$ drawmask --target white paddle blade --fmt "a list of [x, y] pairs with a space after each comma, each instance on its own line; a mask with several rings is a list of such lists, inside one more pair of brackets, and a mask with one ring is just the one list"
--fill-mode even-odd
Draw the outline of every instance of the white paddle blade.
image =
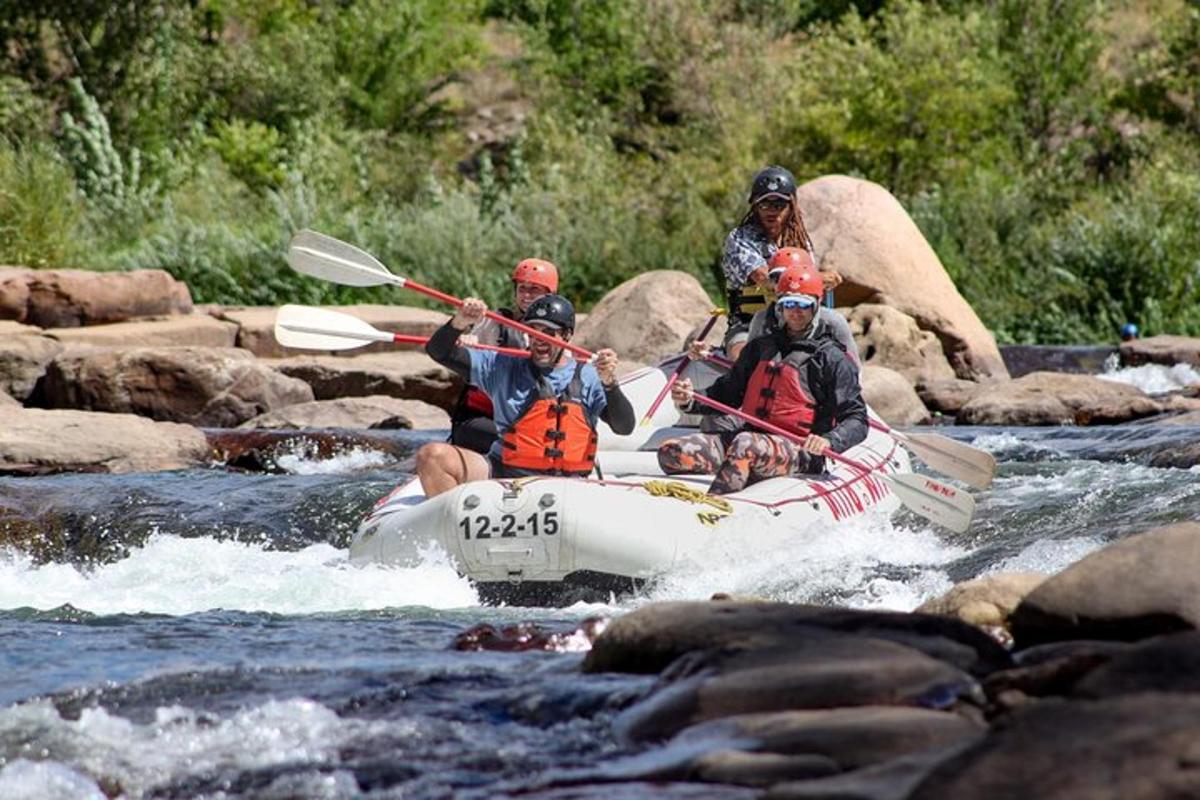
[[906, 507], [929, 520], [955, 532], [964, 533], [969, 529], [975, 511], [975, 499], [969, 494], [918, 474], [896, 474], [882, 476]]
[[297, 349], [332, 351], [357, 348], [372, 342], [390, 342], [394, 340], [392, 334], [376, 329], [367, 323], [347, 314], [324, 309], [295, 305], [284, 305], [277, 313], [274, 331], [277, 340], [282, 346]]
[[945, 436], [931, 433], [912, 433], [902, 434], [893, 431], [899, 440], [932, 469], [981, 489], [989, 488], [993, 480], [996, 468], [995, 458], [989, 453]]
[[390, 284], [404, 286], [404, 279], [391, 274], [382, 263], [366, 252], [349, 244], [311, 230], [301, 230], [292, 237], [287, 254], [287, 261], [294, 270], [302, 274], [343, 285], [362, 287]]

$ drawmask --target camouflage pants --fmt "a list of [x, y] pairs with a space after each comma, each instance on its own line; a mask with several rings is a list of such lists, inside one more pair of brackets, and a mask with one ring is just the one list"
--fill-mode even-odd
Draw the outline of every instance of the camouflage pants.
[[724, 494], [741, 490], [749, 483], [767, 478], [805, 473], [811, 464], [810, 456], [796, 444], [782, 437], [763, 433], [744, 431], [730, 437], [713, 434], [699, 433], [664, 441], [658, 449], [658, 462], [666, 474], [716, 474], [710, 489], [710, 494]]

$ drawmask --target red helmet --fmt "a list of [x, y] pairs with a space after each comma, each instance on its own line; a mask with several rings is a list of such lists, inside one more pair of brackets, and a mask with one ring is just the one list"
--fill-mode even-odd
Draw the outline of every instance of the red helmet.
[[513, 283], [530, 283], [544, 287], [551, 293], [556, 293], [558, 286], [558, 272], [554, 264], [545, 260], [533, 258], [523, 260], [517, 264], [512, 275]]
[[787, 268], [776, 284], [775, 292], [777, 296], [800, 294], [820, 298], [824, 293], [823, 281], [817, 270], [811, 267], [799, 267], [793, 266]]
[[780, 268], [799, 268], [811, 271], [816, 270], [814, 261], [806, 249], [797, 247], [785, 247], [779, 249], [773, 254], [768, 263], [769, 271], [773, 271]]

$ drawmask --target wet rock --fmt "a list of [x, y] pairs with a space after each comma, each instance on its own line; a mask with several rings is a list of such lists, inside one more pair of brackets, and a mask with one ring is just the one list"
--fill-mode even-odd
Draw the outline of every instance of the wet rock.
[[1143, 641], [1113, 655], [1110, 660], [1091, 671], [1075, 685], [1073, 695], [1083, 698], [1100, 698], [1147, 691], [1162, 692], [1180, 692], [1200, 695], [1200, 632], [1193, 631]]
[[943, 352], [941, 343], [933, 333], [921, 330], [912, 317], [894, 308], [872, 303], [865, 303], [846, 310], [846, 316], [864, 366], [885, 367], [902, 375], [910, 386], [915, 383], [954, 379], [955, 373]]
[[740, 749], [791, 755], [817, 755], [831, 760], [839, 772], [856, 769], [927, 749], [939, 749], [977, 738], [986, 728], [980, 723], [952, 713], [925, 709], [882, 706], [865, 706], [824, 710], [788, 711], [735, 716], [694, 726], [681, 731], [671, 744], [701, 743], [707, 740], [737, 742]]
[[832, 760], [818, 755], [782, 755], [777, 753], [749, 752], [738, 750], [721, 750], [707, 753], [694, 761], [691, 766], [690, 777], [695, 780], [707, 782], [765, 787], [781, 781], [817, 778], [833, 774], [839, 770]]
[[972, 381], [956, 379], [918, 383], [915, 388], [918, 396], [924, 405], [932, 411], [952, 416], [957, 415], [961, 409], [977, 395], [986, 390], [986, 385]]
[[450, 425], [449, 415], [441, 409], [418, 400], [407, 400], [381, 395], [323, 400], [289, 406], [255, 417], [243, 423], [238, 427], [257, 429], [360, 428], [412, 429], [448, 429]]
[[107, 347], [118, 348], [190, 346], [202, 347], [233, 348], [236, 336], [236, 326], [202, 314], [189, 314], [174, 317], [147, 319], [78, 328], [49, 329], [44, 333], [69, 348], [94, 347]]
[[993, 337], [959, 293], [934, 252], [902, 206], [886, 189], [869, 181], [843, 176], [826, 176], [800, 186], [799, 201], [822, 268], [839, 271], [846, 281], [835, 292], [838, 306], [872, 303], [894, 308], [914, 318], [921, 329], [937, 335], [945, 355], [958, 377], [968, 379], [1009, 377]]
[[863, 366], [861, 373], [861, 381], [863, 396], [868, 405], [890, 426], [899, 427], [921, 424], [930, 421], [930, 414], [906, 377], [890, 369], [876, 366]]
[[[267, 358], [284, 358], [309, 354], [313, 352], [282, 347], [275, 339], [274, 328], [277, 311], [276, 307], [226, 307], [218, 311], [217, 317], [237, 325], [237, 346], [249, 350], [257, 356]], [[448, 319], [446, 314], [433, 310], [404, 306], [363, 304], [359, 305], [325, 307], [360, 319], [381, 330], [409, 335], [429, 336]], [[420, 346], [385, 343], [372, 344], [365, 342], [363, 347], [336, 352], [349, 356], [378, 352], [391, 352], [401, 349], [416, 350]]]
[[516, 652], [530, 650], [557, 652], [585, 652], [594, 640], [606, 627], [608, 620], [601, 618], [588, 618], [577, 627], [569, 630], [550, 630], [543, 626], [533, 623], [520, 623], [497, 627], [486, 622], [474, 625], [457, 635], [452, 646], [457, 651], [489, 651]]
[[952, 617], [984, 629], [994, 628], [1007, 629], [1009, 617], [1024, 597], [1046, 579], [1045, 573], [1006, 573], [982, 577], [958, 584], [942, 596], [925, 601], [915, 611]]
[[1124, 643], [1111, 643], [1086, 641], [1077, 643], [1057, 643], [1034, 648], [1021, 654], [1040, 651], [1013, 668], [992, 673], [983, 680], [983, 688], [993, 705], [993, 712], [1001, 712], [1027, 703], [1030, 698], [1069, 695], [1079, 680], [1098, 667], [1107, 663], [1117, 654], [1130, 646]]
[[1200, 366], [1200, 338], [1165, 335], [1161, 335], [1122, 343], [1120, 347], [1120, 357], [1122, 365], [1135, 366], [1150, 363], [1170, 366], [1179, 363]]
[[781, 782], [771, 787], [764, 796], [765, 800], [905, 800], [913, 788], [923, 780], [940, 764], [956, 756], [971, 744], [964, 744], [940, 750], [927, 750], [849, 772], [820, 779], [795, 782]]
[[1012, 378], [1018, 378], [1034, 372], [1052, 372], [1093, 375], [1104, 372], [1108, 361], [1117, 354], [1118, 348], [1114, 346], [1015, 345], [1006, 345], [999, 349]]
[[1041, 425], [1110, 424], [1132, 420], [1162, 412], [1161, 406], [1136, 387], [1088, 376], [1037, 372], [1009, 382], [992, 383], [963, 406], [958, 416], [959, 424], [986, 425]]
[[208, 450], [204, 435], [197, 429], [187, 425], [153, 421], [132, 415], [2, 407], [0, 411], [0, 472], [11, 474], [42, 474], [71, 471], [109, 472], [114, 473], [166, 470], [198, 466], [206, 461]]
[[230, 348], [181, 347], [177, 348], [137, 348], [115, 351], [102, 350], [58, 357], [48, 368], [37, 393], [37, 404], [49, 408], [66, 408], [136, 414], [154, 419], [217, 427], [232, 427], [271, 410], [313, 400], [312, 392], [303, 382], [285, 376], [256, 361], [247, 351]]
[[647, 363], [656, 363], [660, 358], [679, 352], [690, 330], [708, 319], [714, 305], [695, 276], [679, 271], [653, 270], [626, 281], [605, 295], [578, 327], [574, 341], [587, 349], [613, 348], [622, 358]]
[[964, 698], [973, 698], [979, 687], [966, 673], [903, 645], [859, 635], [846, 635], [816, 629], [773, 648], [736, 651], [714, 650], [693, 653], [678, 660], [662, 676], [664, 685], [650, 697], [622, 713], [614, 723], [620, 737], [637, 742], [665, 738], [697, 722], [753, 712], [799, 709], [821, 709], [848, 706], [890, 705], [950, 708]]
[[654, 603], [617, 618], [599, 639], [583, 663], [585, 672], [613, 671], [656, 674], [685, 653], [714, 649], [737, 650], [782, 646], [819, 630], [852, 633], [899, 642], [978, 676], [1011, 665], [1010, 655], [984, 632], [957, 620], [933, 615], [854, 610], [780, 603], [712, 601]]
[[1146, 693], [1090, 702], [1043, 701], [1013, 712], [980, 743], [937, 767], [909, 796], [911, 800], [942, 800], [946, 798], [1010, 798], [1035, 797], [1041, 800], [1077, 800], [1081, 798], [1180, 798], [1200, 796], [1200, 696]]
[[448, 411], [454, 407], [462, 388], [462, 380], [448, 369], [439, 365], [422, 352], [395, 352], [380, 354], [368, 354], [349, 358], [318, 356], [266, 361], [280, 372], [303, 381], [310, 386], [317, 400], [383, 395], [405, 399], [420, 400]]
[[0, 334], [0, 390], [20, 400], [28, 398], [49, 364], [62, 352], [62, 345], [53, 339], [39, 335], [15, 335], [7, 336]]
[[1011, 617], [1012, 632], [1019, 648], [1063, 639], [1112, 639], [1128, 641], [1200, 627], [1200, 523], [1188, 522], [1151, 530], [1119, 541], [1091, 554], [1041, 584], [1022, 601]]
[[328, 459], [357, 450], [369, 450], [385, 454], [397, 462], [411, 454], [413, 446], [410, 442], [387, 434], [345, 429], [341, 430], [239, 429], [208, 429], [204, 431], [208, 441], [212, 459], [229, 467], [251, 471], [272, 472], [282, 471], [279, 462], [282, 457], [301, 457], [307, 459]]
[[0, 317], [47, 328], [62, 328], [124, 321], [130, 318], [190, 312], [193, 304], [187, 286], [162, 270], [137, 270], [126, 272], [97, 272], [85, 270], [34, 270], [6, 267], [0, 269]]

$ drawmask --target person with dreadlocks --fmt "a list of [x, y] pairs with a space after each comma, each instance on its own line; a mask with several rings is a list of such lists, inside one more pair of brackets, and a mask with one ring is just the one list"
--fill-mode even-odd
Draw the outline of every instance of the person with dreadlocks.
[[[800, 247], [815, 259], [812, 243], [799, 208], [795, 176], [782, 166], [771, 165], [754, 175], [748, 197], [749, 209], [739, 224], [726, 238], [722, 259], [722, 268], [726, 283], [729, 327], [724, 342], [725, 353], [735, 359], [749, 338], [749, 325], [755, 313], [767, 307], [770, 293], [768, 261], [780, 247]], [[832, 289], [842, 282], [839, 273], [829, 271], [821, 274], [825, 289]]]
[[[788, 269], [776, 284], [777, 304], [782, 325], [772, 333], [748, 341], [730, 371], [716, 380], [704, 395], [805, 438], [802, 445], [784, 437], [756, 430], [749, 423], [745, 429], [710, 433], [703, 432], [663, 441], [658, 450], [658, 463], [666, 474], [716, 474], [708, 492], [719, 495], [739, 491], [752, 482], [774, 477], [823, 472], [825, 451], [843, 452], [866, 438], [868, 425], [867, 410], [861, 394], [858, 371], [828, 327], [819, 322], [818, 311], [825, 284], [815, 269]], [[683, 413], [714, 414], [708, 405], [695, 403], [692, 381], [683, 378], [672, 385], [671, 398]]]
[[[485, 455], [499, 436], [493, 417], [492, 399], [478, 386], [466, 384], [450, 416], [451, 422], [450, 443]], [[559, 280], [557, 268], [552, 262], [536, 258], [527, 258], [517, 264], [512, 274], [513, 300], [511, 307], [499, 307], [496, 312], [509, 319], [523, 321], [529, 305], [542, 296], [557, 292]], [[520, 349], [528, 348], [528, 338], [524, 333], [498, 323], [490, 318], [484, 317], [477, 325], [459, 337], [460, 344], [466, 345], [474, 343]]]

